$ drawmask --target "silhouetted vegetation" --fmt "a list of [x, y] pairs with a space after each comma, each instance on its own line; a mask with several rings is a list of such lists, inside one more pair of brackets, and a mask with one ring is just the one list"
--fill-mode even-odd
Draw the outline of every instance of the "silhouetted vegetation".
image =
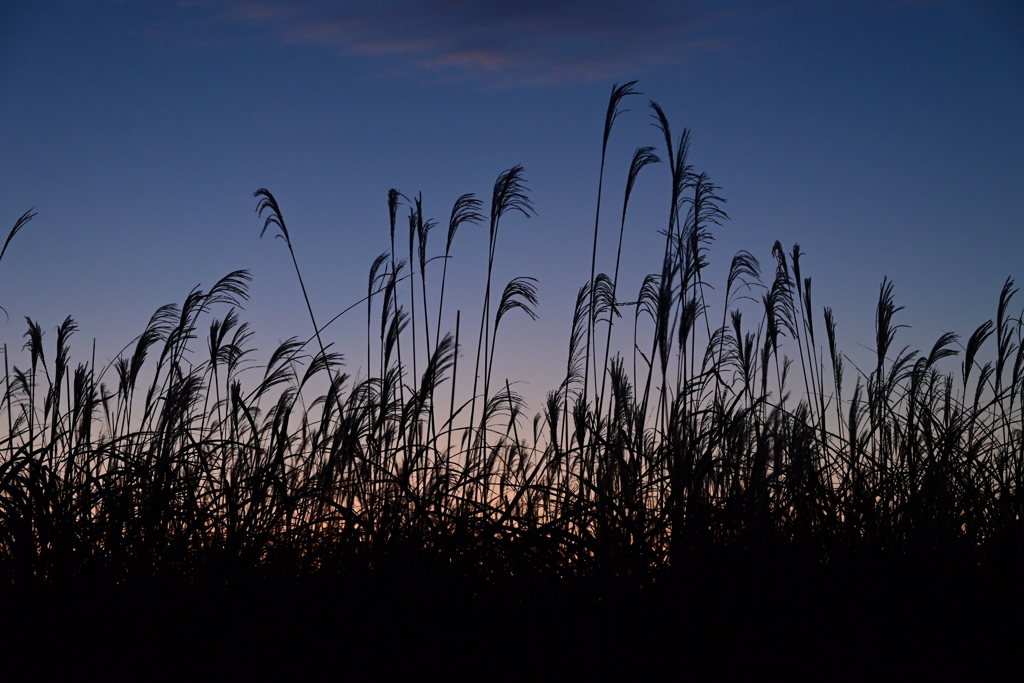
[[[597, 249], [605, 150], [623, 99], [637, 95], [631, 83], [613, 90], [606, 119], [590, 280], [580, 286], [568, 335], [565, 374], [531, 422], [523, 398], [494, 370], [501, 329], [536, 314], [538, 284], [528, 277], [492, 282], [501, 232], [534, 213], [521, 166], [499, 175], [488, 208], [472, 194], [460, 197], [452, 209], [443, 250], [427, 244], [436, 222], [424, 216], [421, 199], [388, 194], [391, 249], [372, 262], [365, 299], [369, 377], [350, 377], [307, 302], [312, 330], [282, 343], [258, 366], [249, 326], [240, 318], [250, 276], [242, 270], [155, 312], [146, 328], [109, 366], [70, 360], [75, 321], [65, 319], [48, 347], [41, 326], [29, 319], [22, 361], [6, 354], [0, 449], [0, 578], [7, 648], [50, 648], [64, 675], [260, 677], [334, 667], [339, 676], [372, 671], [422, 677], [635, 676], [669, 667], [684, 681], [749, 677], [821, 680], [891, 677], [964, 679], [1003, 663], [1019, 647], [1024, 496], [1024, 324], [1012, 307], [1017, 288], [1007, 279], [991, 320], [966, 339], [946, 333], [924, 352], [898, 346], [898, 307], [891, 282], [884, 280], [876, 297], [875, 368], [853, 369], [841, 351], [831, 308], [815, 308], [800, 246], [772, 248], [767, 278], [753, 253], [733, 256], [721, 300], [713, 301], [704, 277], [714, 230], [727, 219], [718, 187], [689, 163], [689, 130], [674, 138], [662, 108], [650, 103], [663, 148], [639, 147], [627, 174], [618, 241], [621, 256], [630, 195], [641, 173], [661, 161], [672, 179], [662, 263], [627, 297], [617, 258], [610, 276], [598, 270]], [[453, 240], [467, 223], [489, 226], [487, 276], [476, 339], [443, 299]], [[265, 231], [282, 235], [301, 278], [281, 208], [269, 190], [257, 191]], [[613, 325], [628, 325], [633, 348], [613, 348]], [[408, 207], [408, 255], [398, 217]], [[439, 299], [431, 300], [428, 278], [439, 278]]]

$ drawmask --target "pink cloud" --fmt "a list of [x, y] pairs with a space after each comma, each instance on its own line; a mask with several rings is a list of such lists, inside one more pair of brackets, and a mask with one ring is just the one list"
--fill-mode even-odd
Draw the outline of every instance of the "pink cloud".
[[509, 85], [602, 80], [636, 73], [646, 66], [679, 63], [695, 52], [717, 49], [723, 44], [702, 34], [731, 15], [732, 10], [722, 10], [722, 3], [655, 0], [595, 0], [488, 2], [477, 0], [391, 0], [335, 2], [264, 0], [191, 0], [181, 5], [201, 15], [207, 24], [246, 29], [256, 35], [289, 43], [311, 43], [378, 60], [378, 67], [389, 73], [421, 74], [451, 80], [484, 80]]

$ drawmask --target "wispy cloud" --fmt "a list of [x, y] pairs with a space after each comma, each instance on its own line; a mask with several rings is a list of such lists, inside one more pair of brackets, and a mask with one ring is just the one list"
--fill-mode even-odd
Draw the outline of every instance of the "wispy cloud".
[[500, 0], [363, 0], [332, 2], [305, 0], [187, 0], [178, 4], [209, 27], [244, 30], [251, 35], [292, 44], [317, 44], [370, 59], [374, 69], [381, 73], [428, 76], [440, 80], [478, 80], [497, 85], [548, 84], [609, 79], [634, 75], [647, 68], [680, 63], [696, 52], [722, 47], [723, 41], [713, 30], [739, 11], [736, 4], [709, 1], [657, 0]]

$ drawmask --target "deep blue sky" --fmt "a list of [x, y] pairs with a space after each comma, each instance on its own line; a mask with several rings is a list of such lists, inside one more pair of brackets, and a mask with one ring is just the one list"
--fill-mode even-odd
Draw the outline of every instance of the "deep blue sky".
[[[562, 371], [575, 291], [587, 279], [604, 111], [612, 83], [639, 78], [643, 96], [630, 99], [610, 142], [599, 270], [612, 271], [623, 183], [634, 147], [662, 144], [649, 116], [648, 98], [664, 106], [676, 133], [692, 128], [691, 162], [721, 186], [731, 220], [716, 232], [708, 281], [724, 289], [724, 269], [736, 249], [751, 250], [770, 274], [772, 243], [803, 246], [805, 273], [814, 277], [815, 305], [835, 308], [842, 347], [857, 361], [873, 338], [873, 309], [883, 275], [893, 279], [905, 329], [896, 341], [927, 348], [945, 330], [967, 334], [993, 314], [1004, 278], [1024, 278], [1024, 11], [1017, 2], [642, 2], [300, 2], [197, 0], [177, 2], [7, 0], [0, 5], [0, 227], [5, 235], [21, 213], [34, 206], [39, 216], [13, 241], [0, 267], [0, 300], [11, 320], [0, 319], [0, 336], [17, 364], [26, 314], [51, 330], [70, 314], [82, 325], [72, 349], [84, 361], [96, 337], [98, 360], [107, 360], [141, 331], [153, 310], [237, 268], [248, 268], [255, 278], [248, 312], [264, 355], [277, 340], [311, 331], [289, 258], [281, 241], [261, 239], [252, 191], [267, 186], [281, 203], [317, 314], [323, 321], [363, 295], [370, 262], [388, 246], [386, 194], [394, 186], [410, 196], [422, 190], [426, 213], [445, 224], [453, 201], [466, 191], [488, 199], [496, 174], [517, 163], [525, 167], [538, 217], [508, 217], [498, 244], [497, 281], [524, 274], [540, 279], [540, 321], [507, 327], [498, 345], [504, 375], [524, 381], [534, 409]], [[631, 300], [645, 273], [655, 271], [668, 211], [667, 164], [645, 169], [631, 205], [622, 285]], [[453, 286], [465, 289], [445, 305], [478, 324], [487, 230], [467, 225], [457, 237], [451, 269]], [[364, 362], [364, 312], [327, 334], [346, 354], [353, 374]], [[443, 229], [437, 230], [431, 254], [443, 249]]]

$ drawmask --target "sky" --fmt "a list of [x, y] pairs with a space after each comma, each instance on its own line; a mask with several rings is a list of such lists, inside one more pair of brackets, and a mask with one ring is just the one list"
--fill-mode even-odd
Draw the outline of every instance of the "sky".
[[[31, 208], [38, 214], [11, 242], [0, 266], [0, 337], [16, 365], [24, 365], [25, 315], [42, 324], [51, 356], [56, 327], [70, 314], [81, 328], [72, 341], [73, 359], [109, 361], [143, 329], [153, 311], [237, 269], [249, 269], [254, 279], [243, 319], [252, 322], [263, 361], [278, 341], [313, 331], [286, 246], [262, 231], [253, 191], [267, 187], [280, 203], [314, 310], [322, 323], [364, 296], [371, 261], [389, 247], [387, 190], [423, 198], [424, 213], [442, 224], [428, 243], [431, 256], [442, 252], [448, 215], [457, 196], [471, 191], [487, 202], [498, 173], [521, 163], [537, 216], [504, 218], [494, 268], [498, 286], [519, 275], [538, 278], [538, 321], [519, 314], [498, 340], [498, 374], [516, 382], [535, 410], [563, 375], [573, 303], [589, 273], [604, 114], [613, 84], [639, 80], [609, 140], [597, 270], [612, 272], [626, 174], [634, 148], [652, 144], [663, 157], [663, 138], [651, 124], [649, 99], [662, 105], [676, 134], [691, 129], [690, 162], [719, 186], [730, 219], [716, 229], [706, 279], [721, 291], [732, 254], [746, 248], [772, 273], [771, 245], [801, 245], [803, 273], [813, 277], [815, 306], [835, 309], [840, 347], [866, 370], [874, 333], [874, 309], [883, 276], [895, 282], [899, 347], [928, 348], [946, 330], [968, 335], [994, 313], [1004, 279], [1024, 280], [1024, 6], [1014, 2], [789, 0], [753, 2], [388, 0], [375, 2], [10, 0], [0, 3], [0, 233]], [[621, 287], [631, 301], [645, 274], [658, 271], [670, 200], [667, 163], [643, 169], [627, 215]], [[453, 245], [444, 328], [453, 329], [456, 308], [476, 335], [488, 252], [485, 226], [462, 227]], [[365, 373], [365, 307], [345, 315], [324, 333], [353, 374]], [[432, 284], [440, 277], [440, 260], [427, 269]]]

